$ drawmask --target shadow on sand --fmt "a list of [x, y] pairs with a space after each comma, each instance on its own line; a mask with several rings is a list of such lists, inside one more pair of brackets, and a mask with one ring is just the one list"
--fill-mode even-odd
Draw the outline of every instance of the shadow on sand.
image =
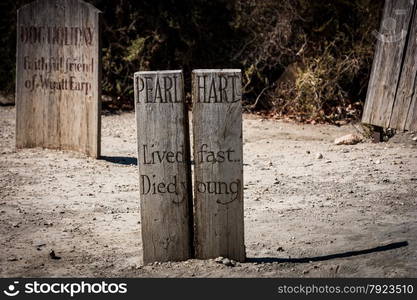
[[402, 242], [393, 243], [386, 245], [368, 249], [332, 254], [328, 255], [313, 257], [291, 258], [279, 258], [271, 257], [247, 258], [246, 262], [259, 263], [272, 263], [276, 262], [281, 263], [305, 263], [321, 261], [325, 261], [333, 259], [350, 257], [372, 253], [386, 251], [408, 246], [407, 240]]
[[117, 164], [126, 165], [137, 165], [137, 158], [135, 157], [128, 157], [110, 156], [101, 156], [100, 159], [109, 162]]

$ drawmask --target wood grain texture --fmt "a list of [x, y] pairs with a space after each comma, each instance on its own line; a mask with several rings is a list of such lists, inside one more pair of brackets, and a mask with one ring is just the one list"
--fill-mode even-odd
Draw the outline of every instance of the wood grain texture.
[[188, 119], [183, 90], [183, 78], [182, 71], [156, 71], [154, 72], [136, 72], [134, 78], [135, 103], [137, 126], [138, 160], [139, 169], [143, 251], [143, 260], [145, 264], [156, 261], [173, 261], [186, 260], [192, 256], [192, 237], [192, 198]]
[[79, 151], [93, 157], [100, 157], [101, 97], [101, 49], [100, 32], [101, 12], [91, 5], [79, 0], [39, 0], [25, 6], [18, 10], [17, 17], [16, 94], [16, 148], [27, 148], [38, 147]]
[[403, 63], [399, 85], [390, 121], [389, 127], [404, 130], [417, 131], [417, 111], [416, 101], [417, 95], [416, 91], [417, 87], [417, 22], [416, 9], [417, 3], [416, 3], [413, 10], [413, 17], [410, 30], [409, 31], [409, 35], [406, 52]]
[[412, 100], [409, 106], [406, 123], [405, 124], [405, 129], [410, 131], [417, 132], [417, 87], [415, 84], [414, 89], [414, 94], [412, 98]]
[[192, 74], [193, 126], [193, 149], [195, 165], [194, 172], [195, 226], [195, 245], [196, 257], [202, 259], [213, 258], [221, 256], [241, 261], [245, 260], [244, 232], [243, 171], [242, 128], [241, 79], [241, 70], [194, 70]]
[[412, 65], [415, 57], [415, 32], [412, 28], [414, 23], [413, 18], [415, 14], [415, 4], [408, 0], [400, 0], [396, 1], [386, 0], [384, 10], [380, 31], [375, 34], [377, 38], [377, 43], [371, 76], [369, 83], [367, 96], [363, 113], [362, 122], [378, 126], [395, 128], [404, 130], [411, 102], [412, 86], [415, 74], [411, 74], [416, 71]]

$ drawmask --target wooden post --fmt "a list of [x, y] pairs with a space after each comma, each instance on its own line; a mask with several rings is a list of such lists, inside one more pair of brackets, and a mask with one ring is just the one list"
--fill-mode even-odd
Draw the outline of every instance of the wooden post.
[[101, 95], [101, 65], [100, 24], [101, 12], [91, 5], [80, 0], [38, 0], [19, 9], [17, 15], [16, 96], [16, 148], [22, 148], [41, 147], [45, 148], [73, 150], [82, 152], [93, 157], [100, 157]]
[[186, 260], [192, 256], [192, 197], [190, 159], [188, 121], [186, 105], [184, 99], [182, 71], [156, 71], [154, 72], [137, 72], [134, 76], [135, 105], [137, 124], [138, 164], [139, 165], [143, 255], [144, 264], [156, 261], [173, 261]]
[[192, 77], [193, 120], [194, 158], [195, 162], [194, 179], [195, 214], [195, 245], [196, 257], [204, 259], [222, 256], [241, 261], [245, 261], [244, 232], [243, 190], [243, 164], [242, 131], [241, 80], [241, 70], [193, 70]]
[[[414, 1], [413, 13], [412, 16], [413, 18], [410, 25], [408, 41], [400, 77], [397, 90], [395, 102], [390, 122], [390, 127], [395, 128], [400, 130], [417, 131], [417, 83], [416, 85], [417, 70], [417, 1]], [[408, 5], [412, 5], [411, 0]]]
[[400, 130], [417, 130], [417, 102], [415, 82], [417, 69], [416, 50], [417, 43], [416, 39], [417, 27], [417, 2], [412, 0], [386, 0], [380, 30], [374, 33], [377, 40], [376, 50], [365, 103], [362, 121], [364, 123], [386, 128], [394, 128]]

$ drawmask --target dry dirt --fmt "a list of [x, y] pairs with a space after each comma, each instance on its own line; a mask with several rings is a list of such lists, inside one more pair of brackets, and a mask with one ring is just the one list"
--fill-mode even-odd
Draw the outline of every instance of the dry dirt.
[[[16, 152], [14, 146], [14, 107], [0, 107], [0, 277], [18, 276], [29, 277], [45, 276], [116, 277], [396, 277], [417, 277], [417, 145], [409, 134], [398, 135], [386, 143], [373, 144], [368, 142], [350, 146], [333, 146], [333, 138], [356, 131], [352, 125], [337, 127], [325, 125], [302, 125], [244, 116], [245, 236], [248, 262], [229, 267], [214, 261], [191, 260], [184, 262], [156, 264], [143, 266], [141, 260], [140, 214], [135, 142], [135, 122], [133, 113], [103, 116], [102, 146], [104, 158], [100, 160], [89, 159], [77, 153], [36, 149], [29, 149]], [[49, 256], [52, 249], [60, 259], [53, 259]], [[317, 158], [319, 152], [324, 156], [321, 160]]]

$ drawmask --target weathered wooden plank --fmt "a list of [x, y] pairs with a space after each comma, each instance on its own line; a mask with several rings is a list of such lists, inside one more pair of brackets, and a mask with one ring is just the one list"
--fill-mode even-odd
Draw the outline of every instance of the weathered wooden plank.
[[243, 201], [243, 161], [242, 138], [241, 70], [194, 70], [192, 74], [193, 124], [193, 141], [195, 166], [194, 171], [195, 221], [195, 245], [196, 257], [204, 259], [222, 256], [241, 261], [245, 260]]
[[407, 117], [405, 125], [405, 129], [410, 131], [417, 132], [417, 82], [414, 86], [414, 93], [412, 99], [412, 100], [409, 106], [408, 111]]
[[362, 122], [383, 127], [389, 127], [392, 112], [401, 71], [407, 37], [407, 32], [409, 28], [413, 11], [413, 7], [408, 0], [399, 0], [393, 1], [389, 0], [385, 2], [383, 18], [380, 30], [376, 35], [378, 40], [373, 65], [362, 121]]
[[22, 148], [41, 147], [45, 148], [73, 150], [82, 152], [94, 157], [100, 157], [101, 65], [100, 24], [101, 12], [91, 5], [79, 0], [39, 0], [25, 6], [18, 10], [17, 33], [16, 77], [16, 148]]
[[157, 71], [153, 72], [136, 72], [134, 78], [135, 104], [137, 123], [138, 166], [139, 164], [143, 255], [144, 263], [159, 261], [175, 261], [189, 259], [192, 254], [192, 196], [188, 121], [186, 105], [184, 99], [182, 71]]
[[417, 121], [417, 114], [415, 114], [416, 107], [415, 104], [416, 99], [417, 63], [417, 22], [416, 9], [417, 3], [415, 3], [412, 23], [409, 33], [406, 52], [402, 68], [400, 80], [397, 92], [389, 127], [401, 130], [417, 130], [415, 125]]

